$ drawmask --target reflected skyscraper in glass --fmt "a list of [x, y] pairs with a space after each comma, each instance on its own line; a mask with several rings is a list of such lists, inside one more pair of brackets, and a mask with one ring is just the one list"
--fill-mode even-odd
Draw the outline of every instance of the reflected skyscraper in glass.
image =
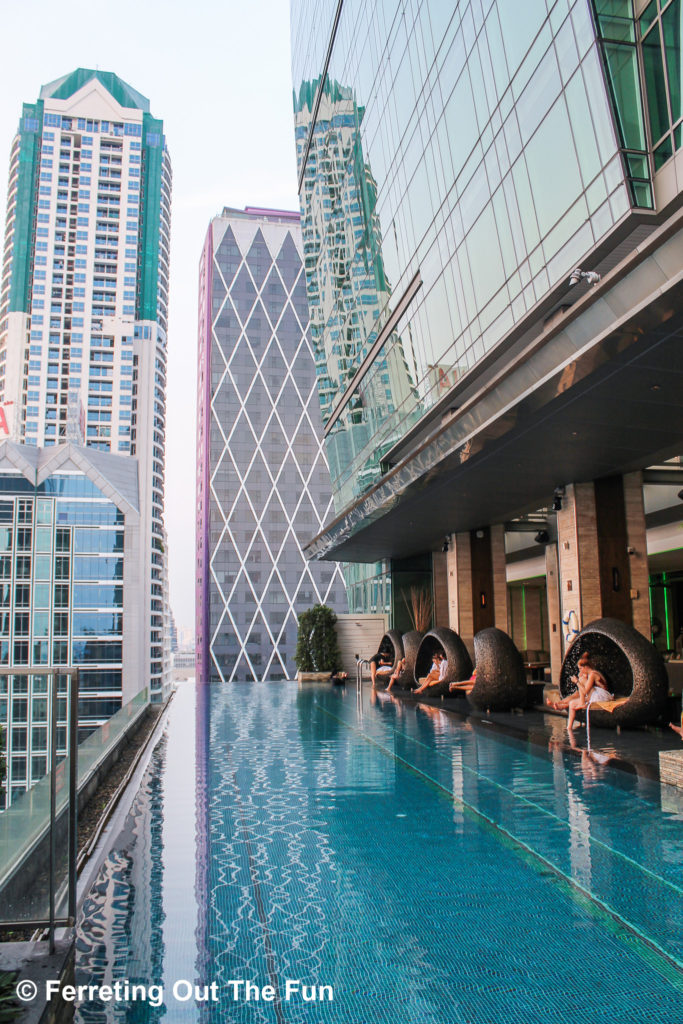
[[197, 521], [197, 665], [202, 681], [267, 680], [293, 678], [298, 614], [316, 603], [325, 603], [340, 613], [348, 610], [342, 577], [337, 565], [307, 565], [301, 550], [303, 542], [326, 523], [332, 508], [329, 474], [322, 446], [315, 366], [311, 349], [298, 213], [248, 208], [243, 211], [226, 208], [209, 226], [200, 266]]
[[[367, 359], [377, 336], [376, 325], [391, 296], [391, 283], [387, 280], [382, 253], [382, 239], [377, 210], [377, 185], [368, 162], [364, 159], [361, 129], [365, 109], [357, 105], [352, 90], [327, 79], [320, 93], [314, 127], [311, 132], [313, 107], [318, 95], [318, 82], [302, 83], [296, 103], [296, 136], [300, 148], [310, 139], [309, 165], [315, 171], [304, 176], [301, 200], [306, 213], [302, 223], [313, 344], [323, 422], [339, 421], [328, 437], [327, 452], [332, 476], [337, 482], [350, 464], [374, 447], [378, 427], [411, 396], [415, 398], [415, 369], [407, 364], [400, 336], [393, 332], [391, 347], [376, 360], [375, 372], [356, 381], [359, 368]], [[358, 467], [360, 488], [372, 481], [374, 475], [363, 460]], [[340, 390], [350, 394], [342, 410], [339, 406]], [[383, 453], [374, 451], [375, 460]]]
[[[529, 0], [521, 6], [503, 0], [375, 4], [367, 0], [292, 0], [291, 17], [295, 130], [307, 278], [323, 423], [337, 517], [305, 547], [308, 557], [357, 563], [352, 608], [360, 611], [380, 591], [395, 625], [407, 627], [397, 586], [410, 577], [433, 591], [435, 624], [452, 625], [466, 636], [493, 624], [512, 631], [506, 581], [538, 577], [538, 565], [523, 576], [511, 563], [544, 557], [544, 547], [512, 537], [536, 511], [560, 563], [565, 539], [558, 548], [552, 494], [560, 486], [567, 508], [575, 509], [576, 486], [587, 484], [593, 508], [626, 524], [620, 538], [617, 595], [647, 593], [647, 561], [630, 560], [628, 530], [636, 528], [630, 489], [643, 500], [643, 482], [625, 477], [678, 454], [683, 446], [680, 398], [664, 395], [663, 380], [680, 369], [678, 276], [683, 268], [683, 245], [674, 246], [683, 169], [681, 40], [682, 1]], [[594, 601], [566, 560], [540, 574], [561, 576], [560, 598], [549, 597], [546, 631], [534, 646], [559, 646], [562, 620], [572, 611], [580, 622], [618, 611], [607, 581]], [[632, 595], [618, 613], [649, 635], [648, 602]], [[605, 582], [617, 563], [598, 537], [594, 539]], [[607, 478], [623, 481], [615, 489], [595, 483]], [[638, 389], [651, 378], [646, 402]]]

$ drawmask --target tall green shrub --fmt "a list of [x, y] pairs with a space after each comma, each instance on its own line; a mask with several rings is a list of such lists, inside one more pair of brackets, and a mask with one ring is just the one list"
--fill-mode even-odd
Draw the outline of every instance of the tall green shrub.
[[297, 644], [294, 659], [298, 669], [303, 672], [331, 672], [340, 666], [341, 657], [338, 645], [335, 627], [337, 616], [328, 606], [319, 604], [298, 615], [298, 627]]

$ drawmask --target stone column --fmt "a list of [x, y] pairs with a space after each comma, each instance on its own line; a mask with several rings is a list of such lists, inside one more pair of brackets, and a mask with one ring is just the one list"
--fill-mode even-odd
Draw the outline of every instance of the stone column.
[[508, 597], [505, 566], [504, 529], [502, 523], [493, 526], [451, 535], [447, 560], [448, 578], [449, 626], [457, 632], [472, 654], [474, 635], [482, 629], [494, 625], [507, 632], [508, 627]]
[[508, 631], [509, 603], [506, 570], [505, 543], [505, 532], [503, 524], [497, 524], [490, 527], [491, 554], [492, 570], [492, 584], [494, 608], [494, 626], [506, 632]]
[[449, 626], [449, 604], [448, 581], [447, 552], [432, 552], [433, 594], [434, 599], [433, 622], [436, 627]]
[[612, 617], [633, 626], [650, 640], [649, 587], [641, 472], [602, 478], [593, 482], [572, 484], [567, 487], [561, 510], [557, 514], [560, 604], [563, 621], [563, 651], [577, 630], [598, 618]]
[[473, 616], [470, 536], [468, 532], [451, 534], [447, 559], [449, 612], [449, 627], [459, 634], [472, 654], [473, 650]]
[[649, 570], [648, 565], [645, 514], [644, 509], [642, 471], [624, 475], [623, 479], [627, 542], [628, 546], [630, 575], [630, 591], [633, 625], [649, 642], [651, 639], [651, 623], [649, 593]]
[[572, 638], [584, 625], [602, 616], [602, 605], [600, 597], [600, 575], [594, 486], [592, 482], [567, 485], [562, 502], [562, 508], [557, 514], [560, 607], [563, 621], [562, 632], [562, 653], [563, 657]]
[[562, 616], [560, 598], [560, 585], [558, 555], [558, 547], [554, 544], [548, 544], [545, 548], [546, 576], [546, 588], [548, 615], [549, 648], [552, 685], [558, 686], [563, 656], [562, 629]]

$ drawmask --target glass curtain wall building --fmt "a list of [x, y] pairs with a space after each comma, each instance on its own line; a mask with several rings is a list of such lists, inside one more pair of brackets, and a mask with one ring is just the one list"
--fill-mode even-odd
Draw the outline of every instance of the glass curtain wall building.
[[0, 302], [0, 434], [24, 445], [48, 448], [69, 442], [135, 461], [139, 477], [144, 543], [141, 554], [146, 591], [135, 630], [143, 630], [148, 656], [138, 687], [149, 686], [153, 701], [162, 700], [171, 687], [164, 526], [167, 325], [171, 192], [171, 168], [162, 121], [152, 116], [148, 100], [113, 73], [80, 68], [43, 87], [36, 103], [25, 103], [10, 157], [7, 216]]
[[[502, 0], [374, 4], [367, 0], [291, 0], [295, 126], [308, 292], [323, 420], [337, 519], [306, 548], [308, 556], [374, 564], [367, 574], [376, 578], [378, 557], [394, 562], [443, 547], [450, 534], [504, 522], [548, 503], [556, 485], [634, 470], [680, 451], [681, 437], [669, 414], [640, 417], [648, 429], [622, 447], [605, 428], [559, 407], [587, 394], [589, 376], [667, 316], [651, 305], [651, 320], [597, 352], [580, 372], [571, 372], [572, 360], [625, 317], [627, 307], [607, 284], [628, 276], [644, 258], [638, 247], [672, 224], [681, 191], [681, 0], [528, 0], [523, 9]], [[624, 377], [621, 407], [614, 422], [626, 428], [635, 421]], [[660, 273], [673, 282], [677, 264], [662, 257]], [[581, 436], [567, 456], [563, 466], [564, 440]], [[552, 415], [552, 431], [539, 426]]]
[[[145, 663], [145, 652], [131, 627], [142, 603], [142, 583], [137, 563], [141, 539], [137, 472], [134, 460], [115, 459], [68, 443], [48, 450], [7, 442], [0, 443], [0, 673], [13, 667], [74, 665], [80, 668], [79, 740], [117, 711], [139, 691], [139, 674]], [[6, 734], [6, 805], [46, 774], [50, 748], [50, 702], [54, 697], [44, 676], [0, 675], [0, 722]], [[57, 754], [65, 757], [68, 744], [67, 700], [58, 699]]]
[[298, 213], [247, 208], [243, 211], [226, 208], [210, 225], [200, 264], [199, 323], [196, 648], [199, 678], [205, 682], [293, 678], [298, 614], [316, 603], [325, 603], [338, 613], [348, 611], [342, 574], [337, 565], [307, 565], [301, 545], [325, 523], [331, 510], [330, 477], [322, 447], [315, 367], [312, 356]]

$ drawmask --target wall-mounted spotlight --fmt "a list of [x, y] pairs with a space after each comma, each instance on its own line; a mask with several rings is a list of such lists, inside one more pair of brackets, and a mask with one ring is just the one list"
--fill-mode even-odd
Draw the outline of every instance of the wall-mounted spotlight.
[[540, 544], [547, 544], [550, 538], [548, 531], [544, 530], [539, 530], [536, 534], [534, 538], [535, 543]]
[[450, 537], [446, 536], [443, 542], [442, 549], [441, 549], [443, 553], [447, 553], [449, 550], [449, 538]]
[[552, 510], [556, 512], [560, 511], [562, 508], [562, 500], [565, 493], [564, 488], [558, 487], [554, 489], [553, 497]]
[[593, 271], [584, 272], [579, 268], [575, 268], [571, 274], [569, 280], [569, 285], [574, 286], [583, 280], [591, 286], [595, 285], [601, 279], [601, 275]]

